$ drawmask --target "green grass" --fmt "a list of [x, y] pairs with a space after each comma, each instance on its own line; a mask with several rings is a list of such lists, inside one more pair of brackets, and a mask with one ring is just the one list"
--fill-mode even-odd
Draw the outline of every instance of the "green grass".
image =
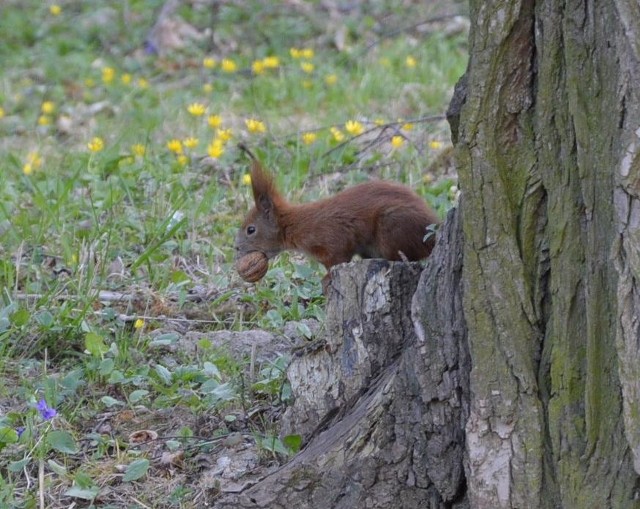
[[[324, 319], [324, 303], [320, 282], [324, 268], [298, 255], [284, 254], [273, 261], [266, 277], [256, 285], [244, 284], [233, 269], [233, 237], [253, 198], [244, 179], [249, 165], [235, 144], [243, 140], [275, 174], [279, 186], [290, 200], [312, 200], [373, 176], [406, 182], [443, 214], [451, 205], [452, 177], [431, 168], [449, 144], [446, 122], [432, 119], [444, 112], [454, 84], [466, 66], [466, 34], [446, 35], [436, 27], [423, 33], [413, 26], [437, 12], [418, 1], [399, 11], [391, 1], [367, 2], [333, 22], [315, 1], [296, 9], [277, 2], [246, 1], [223, 4], [216, 10], [203, 4], [181, 6], [177, 13], [204, 36], [152, 56], [144, 52], [144, 42], [163, 3], [159, 0], [62, 2], [60, 15], [50, 13], [50, 3], [10, 0], [0, 5], [0, 183], [0, 377], [0, 507], [36, 507], [39, 493], [44, 493], [47, 507], [68, 506], [74, 498], [90, 501], [103, 487], [137, 496], [152, 507], [187, 507], [198, 488], [193, 482], [195, 453], [211, 451], [211, 441], [239, 429], [253, 433], [265, 459], [280, 458], [294, 438], [274, 442], [278, 430], [272, 419], [246, 420], [254, 407], [278, 408], [290, 396], [283, 372], [287, 357], [259, 363], [249, 374], [250, 358], [212, 345], [206, 333], [263, 329], [281, 334], [286, 323], [296, 320], [301, 337], [312, 337], [304, 319]], [[158, 428], [165, 448], [184, 452], [184, 466], [170, 489], [160, 483], [153, 449], [131, 445], [129, 432]], [[219, 115], [233, 136], [219, 157], [209, 158], [208, 146], [221, 135], [206, 122], [209, 115]], [[254, 61], [277, 56], [278, 65], [259, 74], [252, 71]], [[187, 331], [205, 333], [194, 349], [184, 349], [182, 341]], [[58, 412], [53, 420], [45, 419], [35, 405], [43, 399]], [[357, 120], [368, 134], [354, 137], [344, 129], [348, 120]], [[187, 110], [190, 103], [204, 104], [207, 113], [196, 117]], [[265, 132], [249, 132], [247, 118], [263, 122]], [[313, 49], [313, 57], [295, 58], [290, 48]], [[232, 74], [220, 69], [225, 57], [238, 65]], [[167, 148], [171, 139], [183, 142], [181, 155]], [[102, 149], [91, 151], [87, 145], [98, 136]], [[207, 56], [218, 62], [212, 70], [202, 64]], [[196, 147], [183, 147], [186, 138], [198, 139]], [[314, 143], [304, 143], [304, 133], [315, 133]], [[330, 128], [339, 129], [344, 139], [337, 141]], [[311, 73], [302, 69], [301, 62], [314, 64]], [[456, 10], [455, 6], [443, 4], [438, 12]], [[135, 153], [132, 145], [143, 145], [145, 154]], [[121, 473], [116, 465], [130, 465]]]

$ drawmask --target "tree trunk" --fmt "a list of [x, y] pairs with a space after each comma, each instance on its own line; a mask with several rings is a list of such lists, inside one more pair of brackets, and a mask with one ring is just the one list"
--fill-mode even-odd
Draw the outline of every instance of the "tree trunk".
[[410, 266], [369, 261], [335, 270], [335, 290], [329, 301], [326, 346], [297, 358], [290, 370], [297, 401], [288, 414], [286, 428], [304, 432], [309, 444], [294, 460], [240, 496], [227, 497], [220, 507], [381, 508], [640, 508], [640, 5], [634, 0], [568, 2], [540, 1], [471, 0], [470, 64], [452, 102], [450, 119], [463, 193], [459, 205], [440, 231], [437, 246], [421, 276], [408, 314], [413, 287]]
[[471, 58], [467, 75], [467, 97], [460, 116], [457, 151], [463, 199], [464, 259], [464, 305], [472, 363], [470, 416], [466, 426], [467, 434], [469, 496], [473, 507], [515, 507], [618, 508], [637, 507], [638, 471], [634, 470], [632, 452], [640, 447], [638, 311], [638, 159], [640, 69], [638, 55], [640, 13], [637, 1], [560, 3], [555, 1], [489, 2], [472, 0]]

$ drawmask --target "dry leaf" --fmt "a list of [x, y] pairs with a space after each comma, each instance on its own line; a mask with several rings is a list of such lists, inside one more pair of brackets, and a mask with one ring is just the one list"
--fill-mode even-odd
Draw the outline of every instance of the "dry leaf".
[[158, 433], [152, 430], [137, 430], [139, 431], [132, 432], [129, 436], [129, 444], [139, 444], [144, 443], [158, 439]]

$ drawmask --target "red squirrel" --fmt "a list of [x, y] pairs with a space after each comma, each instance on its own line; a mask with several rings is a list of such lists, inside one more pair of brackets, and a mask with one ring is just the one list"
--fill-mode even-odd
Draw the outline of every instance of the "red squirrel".
[[[439, 217], [415, 192], [401, 184], [375, 180], [348, 188], [331, 197], [309, 203], [291, 204], [277, 190], [273, 178], [246, 147], [239, 145], [252, 159], [251, 182], [255, 204], [246, 217], [235, 239], [236, 259], [255, 251], [263, 252], [269, 260], [284, 250], [299, 251], [319, 261], [329, 270], [334, 265], [350, 261], [355, 254], [365, 258], [383, 258], [389, 260], [420, 260], [430, 255], [435, 242], [433, 234], [425, 240], [428, 226], [441, 223]], [[330, 278], [329, 273], [322, 279], [325, 292]]]

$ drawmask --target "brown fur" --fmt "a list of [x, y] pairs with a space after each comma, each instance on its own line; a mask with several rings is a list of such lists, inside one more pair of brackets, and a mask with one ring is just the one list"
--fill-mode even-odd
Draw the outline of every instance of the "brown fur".
[[418, 260], [426, 257], [430, 254], [434, 244], [433, 236], [423, 243], [428, 226], [441, 222], [437, 216], [417, 194], [407, 187], [396, 183], [381, 181], [373, 181], [354, 186], [326, 199], [304, 204], [290, 204], [277, 190], [270, 174], [265, 171], [257, 160], [247, 151], [252, 158], [251, 176], [255, 205], [249, 213], [237, 235], [235, 246], [238, 258], [252, 251], [261, 251], [271, 258], [284, 250], [297, 250], [316, 259], [328, 269], [337, 264], [350, 261], [355, 254], [365, 258], [384, 258], [390, 260]]

